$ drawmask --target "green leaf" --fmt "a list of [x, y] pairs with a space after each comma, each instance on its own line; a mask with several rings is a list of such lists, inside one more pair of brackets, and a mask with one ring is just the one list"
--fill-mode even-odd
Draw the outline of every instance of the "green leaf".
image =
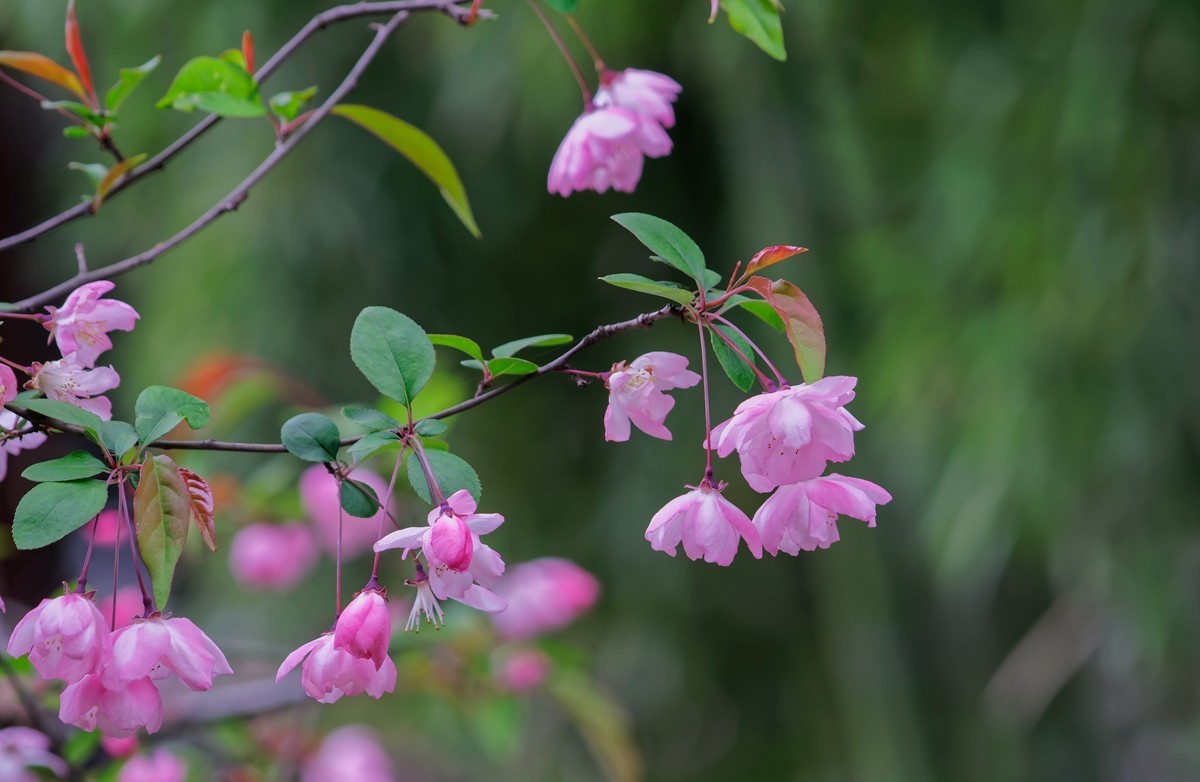
[[690, 304], [695, 297], [694, 292], [680, 284], [672, 282], [655, 281], [641, 275], [625, 273], [603, 276], [598, 279], [617, 287], [660, 297], [684, 305]]
[[75, 481], [41, 483], [24, 495], [17, 507], [13, 518], [12, 531], [13, 539], [18, 549], [28, 550], [44, 547], [59, 540], [91, 520], [104, 508], [108, 492], [105, 482], [90, 480], [73, 480]]
[[342, 414], [348, 419], [370, 430], [380, 430], [397, 428], [401, 425], [392, 417], [372, 408], [365, 408], [353, 406], [342, 407]]
[[780, 14], [780, 9], [774, 0], [721, 0], [721, 6], [727, 13], [730, 25], [735, 31], [747, 38], [770, 56], [780, 61], [786, 60], [786, 56]]
[[89, 138], [91, 137], [91, 133], [88, 128], [76, 125], [70, 125], [63, 128], [62, 133], [65, 138], [78, 139]]
[[31, 411], [53, 419], [82, 427], [93, 441], [100, 442], [99, 433], [103, 422], [97, 415], [86, 410], [64, 402], [43, 398], [18, 401], [18, 404]]
[[[79, 171], [85, 174], [91, 182], [94, 189], [98, 187], [108, 173], [108, 167], [102, 164], [87, 164], [76, 162], [71, 162], [67, 164], [69, 169]], [[84, 136], [89, 134], [85, 131]]]
[[60, 100], [58, 101], [41, 101], [40, 106], [45, 110], [55, 111], [62, 109], [75, 115], [91, 125], [99, 127], [109, 122], [115, 121], [115, 117], [100, 114], [85, 104], [74, 101]]
[[[748, 392], [753, 388], [755, 381], [755, 374], [749, 365], [722, 339], [717, 334], [710, 331], [709, 337], [715, 354], [722, 368], [733, 383], [744, 392]], [[709, 329], [718, 330], [732, 340], [753, 365], [755, 353], [749, 343], [732, 329], [722, 325], [711, 325]]]
[[[446, 451], [432, 451], [426, 450], [424, 455], [428, 461], [435, 480], [443, 496], [448, 498], [458, 490], [465, 489], [479, 502], [481, 498], [481, 487], [479, 479], [473, 468], [461, 458]], [[408, 459], [407, 472], [409, 482], [420, 497], [432, 505], [434, 501], [419, 460], [415, 455]]]
[[420, 129], [385, 112], [367, 106], [344, 104], [333, 107], [332, 112], [359, 125], [379, 138], [408, 159], [439, 188], [443, 196], [460, 220], [475, 237], [479, 238], [481, 234], [472, 213], [463, 184], [452, 162], [438, 144]]
[[281, 442], [290, 453], [302, 459], [313, 462], [331, 462], [336, 460], [340, 444], [340, 433], [333, 421], [324, 415], [311, 412], [298, 415], [285, 422], [281, 429]]
[[157, 67], [161, 60], [161, 56], [156, 56], [140, 66], [120, 69], [119, 78], [116, 84], [108, 90], [105, 96], [105, 104], [108, 111], [115, 112], [145, 78], [150, 73]]
[[703, 279], [706, 268], [703, 254], [695, 242], [682, 231], [671, 223], [650, 215], [638, 213], [626, 213], [613, 216], [613, 220], [631, 232], [640, 241], [664, 262], [699, 282]]
[[278, 93], [269, 99], [269, 104], [272, 110], [284, 120], [290, 122], [296, 119], [305, 105], [315, 97], [318, 91], [318, 87], [314, 86], [300, 91], [289, 91]]
[[91, 477], [110, 470], [105, 464], [86, 452], [76, 451], [64, 456], [53, 460], [31, 465], [22, 472], [22, 477], [30, 481], [40, 483], [49, 482], [72, 481]]
[[785, 323], [785, 333], [793, 347], [796, 359], [806, 383], [817, 382], [823, 375], [826, 352], [826, 344], [822, 321], [814, 306], [801, 290], [786, 280], [771, 281], [762, 277], [752, 277], [747, 283], [773, 307]]
[[522, 350], [533, 347], [548, 347], [566, 344], [572, 341], [573, 337], [567, 334], [544, 334], [511, 341], [498, 346], [492, 349], [492, 355], [497, 358], [505, 358], [513, 356]]
[[482, 351], [479, 345], [474, 341], [468, 338], [455, 335], [445, 334], [432, 334], [428, 337], [435, 346], [445, 346], [459, 351], [481, 362], [483, 361]]
[[395, 432], [384, 430], [370, 432], [348, 447], [347, 454], [357, 462], [361, 462], [386, 447], [398, 443], [399, 439]]
[[138, 438], [134, 428], [128, 423], [121, 421], [106, 421], [101, 424], [100, 437], [105, 447], [118, 459], [137, 446]]
[[704, 271], [702, 283], [706, 292], [710, 290], [721, 282], [722, 277], [717, 271], [707, 269]]
[[578, 0], [545, 0], [546, 4], [559, 11], [565, 13], [574, 13], [578, 4]]
[[443, 421], [436, 419], [426, 419], [418, 421], [414, 427], [414, 431], [418, 434], [425, 437], [434, 437], [442, 434], [446, 431], [448, 427]]
[[189, 112], [198, 109], [224, 117], [239, 118], [255, 118], [264, 116], [266, 111], [253, 78], [234, 57], [223, 56], [219, 58], [203, 56], [192, 59], [186, 63], [176, 76], [166, 95], [155, 105], [159, 108], [173, 108], [180, 111]]
[[350, 479], [346, 479], [341, 482], [339, 493], [341, 506], [349, 515], [360, 518], [368, 518], [375, 515], [381, 505], [374, 489], [364, 483]]
[[538, 371], [539, 367], [536, 363], [520, 358], [505, 357], [488, 360], [488, 369], [491, 376], [496, 377], [504, 375], [523, 375], [532, 374]]
[[165, 386], [150, 386], [141, 392], [135, 404], [135, 427], [140, 443], [146, 447], [172, 430], [181, 422], [186, 421], [191, 429], [197, 429], [207, 425], [210, 417], [210, 408], [206, 402], [181, 390]]
[[432, 342], [418, 324], [406, 316], [389, 308], [375, 306], [365, 308], [356, 319], [351, 334], [351, 357], [355, 364], [378, 391], [410, 407], [413, 399], [432, 375], [436, 361]]
[[157, 610], [164, 610], [168, 599], [176, 566], [185, 546], [190, 523], [191, 509], [188, 488], [176, 464], [165, 454], [145, 457], [140, 470], [138, 486], [134, 494], [134, 523], [139, 552], [151, 579]]
[[754, 315], [777, 331], [781, 332], [785, 331], [785, 325], [781, 317], [768, 302], [743, 296], [735, 293], [726, 303], [726, 308], [739, 307]]

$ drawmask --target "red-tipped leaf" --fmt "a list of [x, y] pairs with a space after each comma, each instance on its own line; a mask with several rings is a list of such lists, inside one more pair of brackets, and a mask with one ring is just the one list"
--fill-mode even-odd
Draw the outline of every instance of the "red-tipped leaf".
[[752, 275], [767, 267], [803, 252], [807, 252], [807, 248], [788, 245], [767, 246], [756, 254], [748, 263], [744, 273], [746, 276]]
[[214, 517], [214, 502], [213, 491], [205, 479], [190, 470], [183, 468], [179, 468], [179, 473], [183, 478], [188, 492], [191, 517], [195, 522], [205, 543], [211, 551], [216, 552], [218, 547]]
[[6, 66], [43, 79], [71, 91], [81, 98], [86, 100], [86, 96], [78, 78], [75, 74], [53, 60], [39, 53], [32, 52], [0, 50], [0, 66]]
[[66, 48], [76, 71], [80, 83], [86, 94], [85, 99], [92, 108], [97, 108], [97, 103], [88, 62], [81, 39], [79, 26], [75, 8], [75, 0], [69, 0], [66, 14], [65, 37]]
[[254, 44], [252, 34], [250, 30], [245, 30], [243, 34], [241, 43], [243, 57], [246, 71], [253, 76], [255, 70]]
[[746, 283], [773, 307], [783, 320], [786, 334], [793, 347], [797, 363], [806, 383], [813, 383], [823, 376], [826, 352], [826, 344], [822, 321], [817, 311], [805, 294], [796, 286], [785, 280], [772, 281], [762, 277], [753, 277]]

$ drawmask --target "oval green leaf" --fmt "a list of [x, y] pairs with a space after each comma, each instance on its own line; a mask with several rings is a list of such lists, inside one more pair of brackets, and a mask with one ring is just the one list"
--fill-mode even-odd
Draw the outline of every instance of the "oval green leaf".
[[[435, 451], [425, 450], [425, 456], [428, 461], [435, 480], [443, 496], [448, 498], [457, 491], [465, 488], [478, 502], [481, 497], [481, 486], [477, 473], [469, 464], [459, 457], [446, 451]], [[407, 465], [407, 476], [412, 487], [423, 500], [432, 505], [434, 501], [425, 475], [419, 460], [414, 456], [410, 456]]]
[[428, 336], [435, 346], [443, 346], [452, 348], [465, 354], [478, 361], [482, 362], [483, 358], [482, 351], [478, 343], [468, 338], [456, 335], [444, 334], [432, 334]]
[[744, 338], [732, 329], [723, 325], [711, 325], [709, 334], [714, 353], [727, 376], [742, 391], [748, 393], [753, 387], [755, 380], [755, 374], [749, 365], [715, 332], [718, 331], [733, 342], [753, 364], [755, 355], [751, 346]]
[[77, 480], [73, 481], [41, 483], [28, 492], [20, 501], [15, 512], [12, 527], [13, 540], [18, 549], [34, 549], [46, 546], [59, 540], [94, 518], [105, 507], [108, 491], [105, 483], [92, 480]]
[[320, 413], [304, 413], [290, 419], [281, 427], [281, 442], [290, 453], [304, 460], [314, 462], [331, 462], [336, 460], [340, 444], [340, 433], [333, 421]]
[[625, 213], [612, 216], [612, 219], [632, 233], [640, 241], [664, 262], [694, 279], [699, 283], [704, 279], [706, 268], [704, 256], [700, 249], [690, 237], [677, 227], [666, 221], [650, 215], [639, 213]]
[[366, 484], [352, 479], [346, 479], [341, 482], [339, 492], [340, 502], [343, 509], [347, 514], [359, 518], [368, 518], [375, 515], [380, 506], [380, 502], [374, 490]]
[[178, 468], [166, 454], [146, 457], [141, 467], [138, 486], [134, 494], [134, 523], [139, 552], [151, 578], [157, 610], [164, 610], [168, 599], [176, 566], [185, 546], [190, 522], [191, 511], [188, 487]]
[[356, 319], [351, 335], [351, 357], [358, 368], [378, 391], [406, 406], [410, 406], [413, 399], [432, 375], [436, 360], [432, 343], [420, 326], [403, 314], [385, 307], [366, 307]]
[[207, 425], [210, 417], [210, 408], [206, 402], [181, 390], [164, 386], [151, 386], [143, 390], [135, 403], [135, 417], [134, 428], [143, 447], [147, 446], [168, 433], [180, 423], [186, 421], [191, 429], [197, 429]]
[[691, 290], [680, 284], [671, 282], [655, 281], [640, 275], [628, 273], [621, 273], [599, 277], [600, 280], [617, 287], [660, 297], [684, 305], [690, 304], [696, 295]]
[[39, 483], [50, 482], [72, 481], [91, 477], [109, 470], [107, 466], [87, 452], [76, 451], [64, 456], [53, 460], [31, 465], [22, 472], [22, 477], [30, 481]]
[[572, 341], [573, 337], [568, 334], [545, 334], [514, 340], [498, 346], [492, 349], [492, 355], [497, 358], [508, 358], [525, 349], [535, 347], [551, 347], [566, 344]]
[[371, 430], [380, 430], [398, 428], [400, 425], [398, 421], [382, 412], [375, 409], [352, 406], [342, 407], [342, 414], [348, 419], [359, 425]]

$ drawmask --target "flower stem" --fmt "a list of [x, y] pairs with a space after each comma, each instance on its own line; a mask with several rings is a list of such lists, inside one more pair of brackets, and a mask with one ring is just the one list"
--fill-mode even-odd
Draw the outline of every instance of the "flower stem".
[[43, 322], [49, 319], [47, 315], [43, 313], [29, 313], [5, 312], [0, 314], [0, 319], [6, 320], [11, 318], [16, 319], [34, 320], [35, 321]]
[[90, 561], [94, 547], [94, 542], [98, 526], [99, 515], [93, 520], [92, 529], [89, 538], [88, 546], [84, 561], [77, 582], [76, 592], [81, 593], [86, 591], [87, 578]]
[[[381, 516], [377, 533], [377, 540], [383, 537], [385, 522], [390, 518], [389, 509], [390, 501], [393, 495], [394, 489], [403, 457], [404, 449], [402, 444], [388, 487], [387, 493], [382, 506]], [[381, 560], [381, 552], [375, 552], [372, 574], [372, 580], [377, 579]]]
[[726, 344], [754, 373], [759, 382], [768, 393], [776, 390], [776, 385], [755, 364], [752, 358], [747, 356], [735, 342], [729, 337], [710, 323], [709, 326], [714, 334], [721, 338]]
[[31, 376], [33, 375], [33, 371], [31, 367], [27, 367], [0, 356], [0, 362], [14, 369], [20, 370], [27, 375]]
[[[704, 333], [705, 329], [702, 318], [697, 318], [698, 331], [700, 343], [701, 363], [701, 371], [703, 391], [705, 422], [705, 445], [706, 457], [705, 480], [711, 482], [713, 475], [711, 437], [712, 432], [709, 387], [709, 376], [707, 360], [707, 346]], [[701, 312], [704, 307], [704, 293], [701, 289]]]
[[140, 559], [138, 555], [135, 542], [136, 532], [133, 519], [129, 512], [125, 489], [125, 479], [123, 475], [118, 482], [119, 513], [128, 528], [130, 535], [130, 548], [138, 584], [143, 598], [143, 615], [148, 616], [156, 610], [154, 599], [146, 587], [142, 576]]
[[592, 103], [592, 93], [588, 87], [580, 69], [563, 40], [541, 7], [537, 0], [528, 0], [530, 6], [546, 28], [548, 33], [566, 60], [581, 90], [585, 105], [590, 110]]
[[566, 17], [568, 24], [584, 46], [593, 60], [595, 69], [599, 73], [603, 73], [606, 69], [605, 63], [590, 39], [586, 34], [576, 19], [573, 14], [567, 14]]
[[414, 457], [418, 459], [426, 479], [431, 495], [439, 505], [445, 503], [445, 498], [438, 485], [423, 449], [419, 441], [415, 435], [412, 435], [410, 441], [414, 451]]
[[775, 375], [778, 382], [781, 386], [786, 386], [788, 383], [776, 366], [772, 363], [763, 350], [735, 325], [727, 319], [717, 314], [710, 314], [710, 318], [720, 322], [732, 330], [746, 341], [762, 359]]

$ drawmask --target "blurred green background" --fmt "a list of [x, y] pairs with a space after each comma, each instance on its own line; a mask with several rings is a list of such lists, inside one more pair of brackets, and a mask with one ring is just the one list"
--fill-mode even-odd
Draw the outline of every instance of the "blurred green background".
[[[774, 62], [720, 22], [706, 25], [707, 2], [582, 1], [578, 16], [611, 66], [662, 70], [683, 84], [671, 157], [648, 162], [637, 194], [547, 196], [544, 178], [556, 146], [581, 108], [577, 87], [526, 4], [496, 0], [497, 21], [462, 30], [444, 18], [417, 18], [394, 38], [352, 96], [425, 128], [457, 163], [484, 236], [476, 242], [412, 166], [350, 124], [331, 118], [238, 209], [192, 241], [117, 285], [144, 319], [109, 355], [124, 378], [116, 409], [127, 412], [143, 385], [173, 382], [214, 349], [266, 360], [333, 403], [375, 401], [347, 355], [349, 328], [363, 305], [400, 308], [430, 331], [466, 334], [487, 345], [543, 331], [579, 334], [659, 305], [595, 281], [603, 273], [659, 271], [609, 214], [644, 210], [679, 224], [722, 272], [766, 244], [801, 243], [813, 251], [780, 267], [822, 311], [829, 339], [828, 372], [861, 378], [852, 411], [867, 425], [846, 473], [877, 481], [895, 494], [873, 530], [844, 520], [842, 541], [827, 551], [718, 568], [652, 552], [641, 537], [651, 514], [701, 475], [700, 394], [683, 392], [669, 420], [676, 441], [602, 442], [603, 390], [549, 377], [457, 421], [450, 442], [482, 475], [486, 509], [509, 519], [490, 541], [510, 562], [548, 554], [573, 558], [601, 577], [605, 595], [596, 610], [564, 636], [584, 650], [599, 682], [627, 710], [648, 780], [1186, 780], [1200, 778], [1200, 343], [1200, 7], [1184, 0], [786, 1], [787, 63]], [[116, 137], [126, 154], [159, 150], [198, 119], [152, 108], [186, 58], [236, 46], [243, 28], [254, 30], [261, 63], [324, 3], [79, 0], [79, 11], [97, 82], [161, 52], [165, 62], [127, 105]], [[226, 121], [162, 172], [106, 205], [100, 214], [7, 255], [6, 301], [71, 274], [77, 240], [97, 266], [138, 252], [169, 236], [226, 192], [273, 148], [265, 122]], [[600, 779], [600, 771], [551, 711], [514, 757], [490, 760], [400, 692], [381, 702], [346, 707], [431, 729], [448, 751], [397, 738], [396, 757], [430, 779]], [[61, 140], [58, 119], [5, 87], [0, 98], [5, 223], [18, 230], [73, 203], [88, 184], [67, 162], [104, 160], [88, 143]], [[270, 81], [266, 93], [316, 84], [328, 95], [370, 37], [364, 22], [348, 22], [317, 36]], [[0, 7], [0, 48], [42, 50], [62, 60], [62, 2], [11, 0]], [[219, 627], [262, 607], [290, 605], [297, 625], [269, 636], [285, 650], [320, 629], [296, 604], [232, 592], [219, 560], [209, 564], [202, 608]], [[575, 363], [590, 370], [658, 348], [696, 355], [695, 334], [673, 321], [602, 344]], [[217, 434], [272, 440], [286, 410], [235, 424], [216, 410]], [[751, 511], [757, 502], [728, 461], [718, 468], [733, 500]], [[741, 395], [719, 376], [714, 415], [725, 418]], [[783, 367], [790, 352], [781, 337], [748, 323]], [[247, 475], [259, 460], [234, 454], [205, 464]], [[469, 395], [474, 380], [445, 353], [439, 363]]]

